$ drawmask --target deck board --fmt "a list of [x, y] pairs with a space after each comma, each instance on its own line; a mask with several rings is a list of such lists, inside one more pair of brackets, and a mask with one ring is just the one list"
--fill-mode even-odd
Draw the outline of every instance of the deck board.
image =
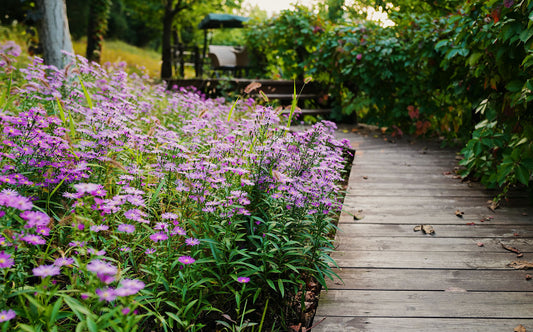
[[[328, 291], [322, 291], [314, 322], [319, 324], [311, 331], [511, 331], [521, 323], [528, 331], [533, 329], [533, 281], [525, 277], [533, 272], [513, 269], [506, 265], [517, 259], [533, 261], [533, 210], [527, 193], [518, 191], [511, 194], [511, 199], [494, 212], [487, 208], [487, 202], [496, 194], [476, 183], [461, 182], [455, 175], [458, 160], [456, 150], [442, 149], [432, 143], [414, 144], [406, 142], [390, 143], [378, 135], [353, 134], [349, 131], [339, 131], [340, 137], [349, 139], [357, 150], [335, 241], [336, 250], [332, 255], [339, 267], [333, 270], [343, 279], [328, 280]], [[414, 225], [427, 224], [434, 226], [435, 235], [428, 235], [413, 231]], [[521, 258], [501, 247], [501, 243], [517, 248], [524, 254]], [[460, 218], [455, 215], [457, 209], [465, 213]]]

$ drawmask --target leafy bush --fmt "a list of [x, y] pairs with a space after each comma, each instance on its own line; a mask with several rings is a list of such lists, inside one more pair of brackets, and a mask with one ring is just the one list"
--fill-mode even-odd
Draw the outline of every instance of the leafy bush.
[[[491, 188], [500, 188], [504, 197], [510, 188], [516, 184], [529, 185], [533, 170], [531, 157], [533, 118], [531, 108], [533, 81], [533, 28], [531, 21], [533, 6], [531, 1], [492, 0], [461, 3], [454, 1], [436, 2], [423, 4], [435, 10], [413, 12], [409, 10], [388, 13], [396, 24], [390, 27], [382, 27], [372, 22], [356, 21], [339, 24], [330, 21], [323, 15], [301, 9], [292, 13], [288, 11], [254, 30], [251, 41], [257, 44], [263, 39], [273, 40], [262, 50], [269, 65], [293, 64], [282, 68], [285, 79], [308, 74], [329, 87], [329, 94], [336, 104], [332, 117], [341, 120], [357, 115], [358, 120], [392, 128], [393, 134], [436, 135], [449, 139], [471, 140], [463, 150], [465, 170], [462, 175], [478, 179]], [[297, 34], [292, 41], [284, 35], [291, 28], [308, 34]], [[298, 49], [306, 49], [305, 57], [287, 57]], [[320, 26], [320, 33], [310, 34], [312, 26]], [[292, 25], [286, 22], [299, 22]]]
[[81, 57], [64, 71], [45, 66], [38, 57], [28, 67], [16, 68], [16, 46], [3, 47], [0, 75], [1, 106], [0, 215], [0, 322], [4, 331], [11, 329], [63, 331], [82, 330], [214, 330], [217, 319], [221, 328], [244, 327], [267, 321], [273, 329], [286, 323], [289, 313], [286, 305], [310, 277], [325, 285], [325, 279], [333, 275], [328, 254], [333, 248], [327, 234], [333, 229], [332, 216], [340, 207], [338, 182], [343, 168], [342, 152], [347, 143], [337, 141], [332, 137], [333, 123], [319, 123], [306, 132], [289, 132], [272, 109], [256, 106], [251, 100], [228, 106], [190, 91], [167, 92], [163, 86], [152, 86], [136, 74], [128, 75], [119, 68], [91, 66]]

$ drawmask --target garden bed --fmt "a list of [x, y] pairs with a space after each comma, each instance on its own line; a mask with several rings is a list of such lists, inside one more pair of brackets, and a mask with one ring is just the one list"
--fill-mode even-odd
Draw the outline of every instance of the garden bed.
[[16, 47], [4, 49], [1, 63], [0, 99], [2, 139], [0, 169], [0, 247], [0, 321], [3, 329], [36, 329], [66, 331], [78, 329], [123, 331], [127, 330], [182, 331], [246, 328], [261, 330], [287, 329], [291, 317], [299, 316], [292, 311], [291, 303], [302, 287], [323, 284], [333, 273], [329, 265], [335, 216], [342, 204], [341, 182], [344, 168], [343, 152], [349, 143], [333, 138], [334, 123], [320, 123], [302, 132], [291, 132], [287, 119], [282, 120], [272, 109], [241, 101], [232, 106], [191, 92], [168, 93], [164, 86], [152, 86], [139, 76], [126, 74], [118, 68], [90, 67], [82, 57], [63, 71], [44, 66], [37, 57], [29, 67], [17, 68]]

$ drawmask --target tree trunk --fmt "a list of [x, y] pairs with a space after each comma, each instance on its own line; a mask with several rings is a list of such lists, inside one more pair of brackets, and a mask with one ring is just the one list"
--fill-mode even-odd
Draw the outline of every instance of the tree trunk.
[[42, 45], [44, 53], [44, 60], [46, 64], [55, 66], [58, 68], [64, 68], [69, 61], [69, 57], [61, 52], [64, 51], [73, 54], [73, 48], [69, 30], [66, 10], [66, 6], [64, 0], [37, 0], [37, 5], [41, 15], [38, 26], [39, 34], [39, 39]]
[[165, 5], [165, 10], [163, 20], [162, 52], [161, 78], [161, 79], [166, 80], [170, 79], [172, 76], [172, 63], [171, 46], [172, 30], [172, 26], [174, 15], [171, 7]]
[[107, 29], [108, 16], [111, 8], [111, 0], [91, 0], [90, 5], [88, 22], [87, 41], [86, 56], [89, 61], [100, 63], [101, 57], [102, 45], [105, 33]]

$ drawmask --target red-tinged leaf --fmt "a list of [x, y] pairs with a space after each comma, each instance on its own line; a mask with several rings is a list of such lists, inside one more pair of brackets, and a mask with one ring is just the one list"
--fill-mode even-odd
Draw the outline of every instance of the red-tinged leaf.
[[471, 226], [475, 225], [475, 222], [470, 222], [465, 225], [467, 225]]
[[484, 243], [480, 242], [477, 242], [477, 246], [480, 247], [484, 247]]

